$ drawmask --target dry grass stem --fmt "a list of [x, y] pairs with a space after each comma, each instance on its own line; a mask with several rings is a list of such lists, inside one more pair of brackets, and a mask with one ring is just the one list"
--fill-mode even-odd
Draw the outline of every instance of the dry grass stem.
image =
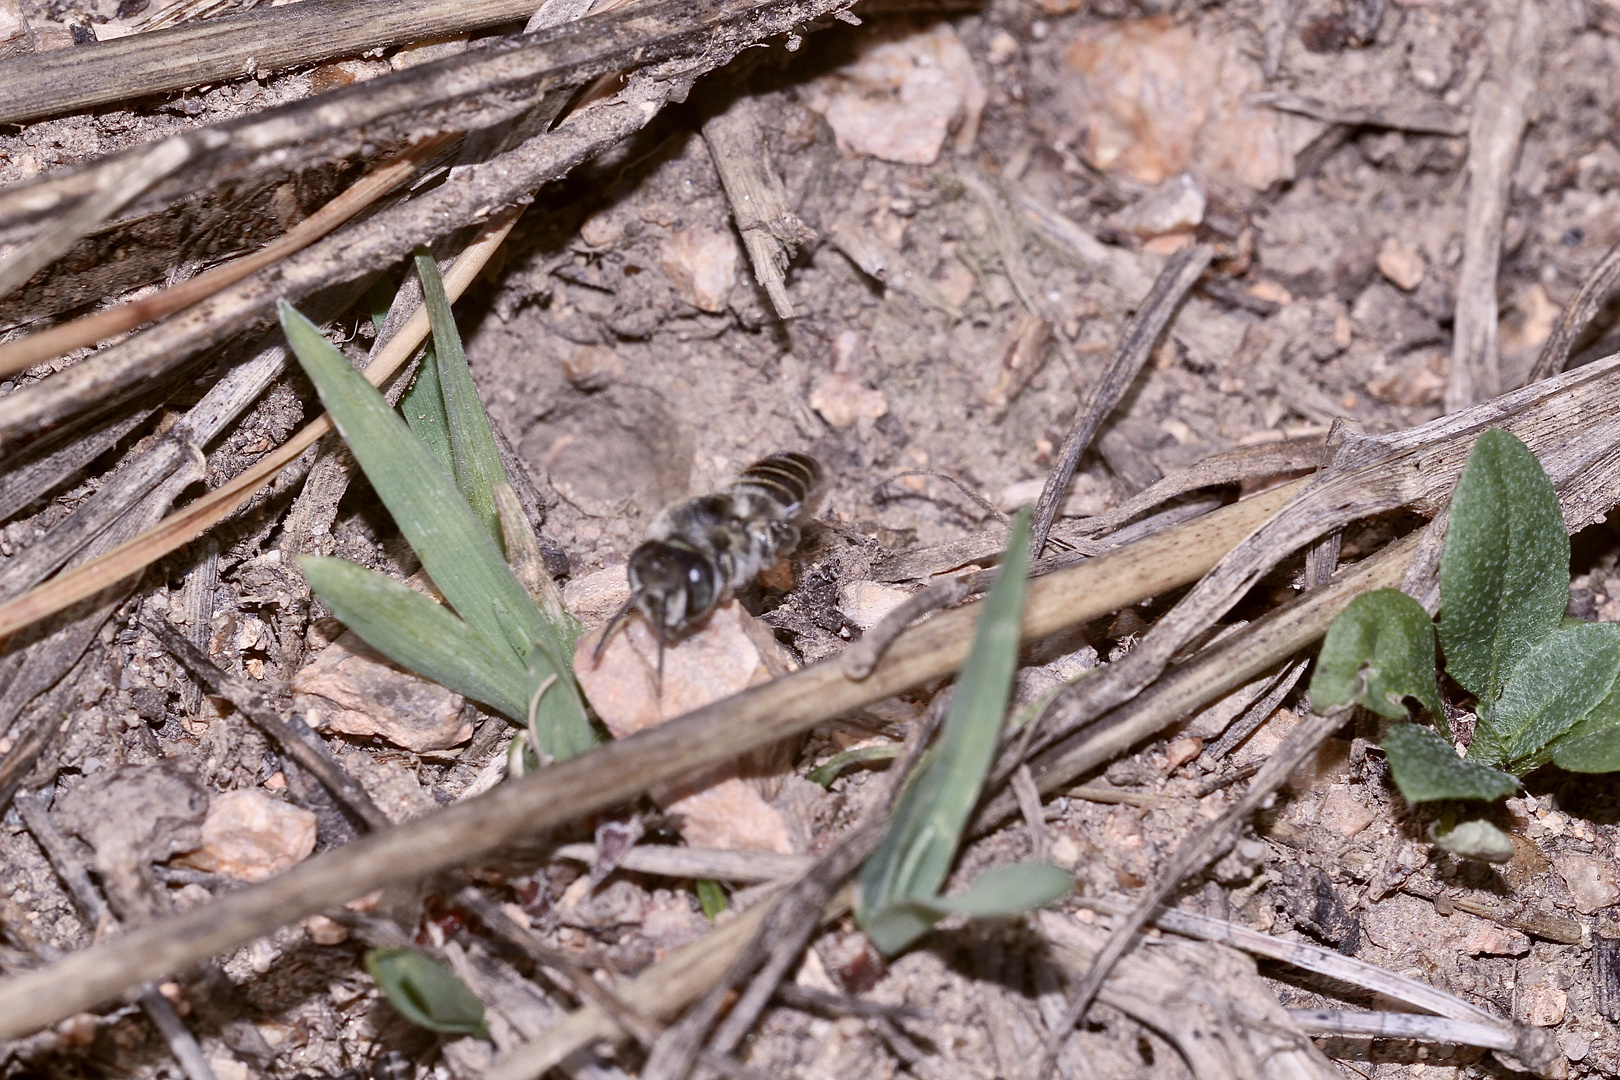
[[17, 372], [77, 348], [89, 346], [198, 303], [227, 286], [315, 242], [402, 183], [450, 142], [451, 136], [442, 135], [426, 139], [377, 166], [348, 189], [274, 241], [255, 252], [213, 268], [186, 281], [148, 296], [0, 345], [0, 376]]

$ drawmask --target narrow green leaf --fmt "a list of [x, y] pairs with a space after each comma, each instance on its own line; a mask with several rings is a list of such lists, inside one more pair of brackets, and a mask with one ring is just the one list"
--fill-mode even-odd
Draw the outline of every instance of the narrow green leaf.
[[1547, 761], [1547, 745], [1576, 725], [1606, 698], [1620, 673], [1620, 623], [1577, 623], [1560, 627], [1537, 643], [1515, 666], [1497, 702], [1488, 708], [1482, 706], [1468, 758], [1490, 764], [1505, 764], [1518, 771]]
[[712, 922], [727, 909], [729, 903], [723, 887], [716, 881], [709, 879], [698, 879], [695, 883], [696, 891], [704, 917]]
[[454, 475], [454, 461], [450, 442], [448, 422], [439, 380], [438, 368], [433, 349], [429, 345], [412, 383], [400, 399], [399, 409], [413, 432], [432, 452], [448, 475]]
[[1493, 824], [1484, 820], [1473, 820], [1458, 824], [1449, 830], [1442, 833], [1431, 825], [1430, 836], [1436, 846], [1465, 858], [1492, 863], [1505, 863], [1512, 859], [1514, 852], [1511, 837]]
[[378, 277], [369, 288], [366, 297], [368, 312], [376, 334], [381, 334], [389, 311], [393, 303], [397, 290], [387, 273]]
[[391, 1005], [410, 1021], [426, 1029], [443, 1034], [487, 1036], [483, 1004], [455, 975], [423, 952], [410, 948], [368, 949], [364, 959], [366, 968]]
[[526, 698], [524, 672], [508, 657], [502, 644], [493, 645], [446, 608], [394, 579], [341, 559], [306, 555], [297, 561], [312, 589], [333, 611], [337, 618], [389, 659], [456, 692], [494, 707], [512, 718], [522, 717]]
[[531, 651], [527, 667], [526, 697], [529, 707], [528, 719], [538, 745], [554, 760], [566, 760], [596, 746], [599, 741], [586, 713], [584, 703], [570, 669], [557, 661], [543, 642]]
[[1448, 533], [1440, 568], [1441, 604], [1439, 631], [1448, 673], [1486, 705], [1496, 701], [1516, 662], [1559, 624], [1568, 602], [1570, 548], [1557, 495], [1537, 459], [1522, 442], [1507, 432], [1492, 428], [1479, 438], [1463, 471], [1451, 503]]
[[309, 321], [289, 305], [280, 304], [281, 323], [291, 345], [361, 467], [435, 583], [458, 614], [492, 643], [502, 641], [520, 666], [525, 663], [535, 642], [544, 639], [551, 630], [506, 564], [496, 545], [429, 451], [363, 376], [354, 370]]
[[468, 367], [460, 338], [434, 257], [424, 248], [419, 248], [414, 252], [433, 335], [433, 348], [454, 465], [456, 484], [493, 540], [500, 541], [500, 525], [492, 488], [507, 480], [487, 417]]
[[1311, 706], [1318, 711], [1356, 702], [1385, 717], [1406, 718], [1406, 697], [1417, 699], [1439, 723], [1445, 723], [1436, 680], [1435, 637], [1432, 621], [1418, 602], [1396, 589], [1381, 589], [1355, 598], [1329, 627], [1310, 685]]
[[1430, 729], [1407, 723], [1391, 725], [1381, 745], [1387, 755], [1393, 779], [1404, 798], [1413, 803], [1450, 799], [1491, 801], [1513, 794], [1520, 786], [1518, 779], [1510, 774], [1460, 757], [1450, 743]]
[[[354, 370], [309, 321], [284, 302], [279, 311], [287, 338], [361, 467], [434, 582], [466, 625], [515, 672], [518, 693], [505, 689], [495, 699], [465, 690], [522, 723], [528, 716], [527, 671], [531, 656], [539, 645], [560, 679], [555, 692], [542, 695], [538, 728], [557, 742], [541, 747], [555, 759], [566, 758], [597, 742], [565, 657], [570, 656], [573, 642], [557, 642], [555, 629], [524, 590], [495, 545], [431, 453], [363, 376]], [[442, 659], [432, 664], [425, 658], [409, 667], [459, 690], [436, 673], [450, 666]], [[442, 651], [451, 651], [448, 636], [439, 642]], [[381, 636], [387, 628], [376, 626], [372, 632]], [[371, 642], [390, 655], [381, 643]]]
[[950, 896], [938, 896], [909, 902], [938, 919], [957, 912], [975, 918], [1002, 918], [1037, 909], [1067, 896], [1072, 890], [1074, 882], [1072, 875], [1058, 866], [1042, 862], [1028, 862], [986, 870], [977, 876], [965, 892]]
[[807, 779], [828, 789], [833, 782], [848, 765], [859, 763], [883, 760], [890, 760], [897, 756], [901, 748], [899, 744], [890, 743], [857, 748], [841, 752], [807, 774]]
[[882, 952], [893, 955], [925, 933], [930, 923], [919, 913], [868, 923], [873, 914], [906, 901], [936, 897], [953, 861], [965, 823], [977, 800], [1002, 730], [1016, 664], [1027, 573], [1030, 512], [1027, 507], [1014, 518], [999, 576], [986, 599], [977, 625], [973, 647], [959, 677], [938, 744], [900, 798], [885, 837], [860, 874], [861, 897], [857, 917]]
[[874, 940], [917, 935], [919, 925], [925, 929], [951, 914], [964, 914], [972, 918], [1004, 918], [1040, 908], [1069, 894], [1073, 886], [1073, 877], [1061, 868], [1045, 863], [1023, 863], [983, 871], [965, 892], [957, 895], [904, 899], [867, 915], [863, 927]]

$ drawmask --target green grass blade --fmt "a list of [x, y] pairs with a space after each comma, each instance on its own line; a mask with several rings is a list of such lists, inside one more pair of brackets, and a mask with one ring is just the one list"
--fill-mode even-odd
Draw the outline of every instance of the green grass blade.
[[483, 1004], [454, 974], [423, 952], [412, 948], [369, 949], [365, 956], [365, 966], [391, 1005], [408, 1019], [419, 1026], [441, 1034], [488, 1036]]
[[369, 288], [366, 297], [368, 312], [376, 334], [380, 334], [386, 322], [387, 316], [398, 290], [386, 273], [377, 278]]
[[[546, 695], [546, 729], [566, 733], [544, 751], [561, 760], [597, 742], [565, 657], [571, 655], [572, 641], [563, 646], [555, 641], [556, 631], [528, 595], [485, 530], [427, 447], [412, 435], [406, 423], [359, 372], [355, 371], [308, 320], [286, 303], [280, 305], [281, 321], [289, 342], [366, 475], [448, 603], [476, 634], [513, 666], [519, 687], [515, 702], [490, 703], [521, 723], [527, 713], [526, 674], [531, 655], [540, 644], [560, 677], [559, 693]], [[411, 665], [422, 674], [437, 679], [427, 668]]]
[[441, 605], [392, 578], [341, 559], [309, 556], [297, 560], [312, 588], [342, 622], [389, 659], [452, 690], [493, 707], [514, 719], [524, 716], [526, 683], [523, 672], [498, 644], [493, 646], [461, 619]]
[[938, 744], [901, 797], [883, 842], [861, 871], [858, 917], [878, 948], [891, 955], [908, 946], [932, 924], [927, 915], [907, 902], [935, 898], [944, 882], [997, 747], [1015, 673], [1028, 565], [1029, 510], [1025, 507], [1014, 520], [1000, 574], [986, 599], [977, 625], [972, 651], [959, 677]]
[[454, 462], [449, 433], [449, 423], [442, 394], [437, 363], [433, 348], [428, 346], [415, 378], [400, 400], [399, 409], [413, 433], [430, 449], [448, 475], [454, 475]]
[[839, 753], [807, 774], [807, 779], [828, 789], [846, 767], [853, 764], [892, 759], [898, 756], [902, 746], [897, 743], [890, 743], [850, 749]]
[[507, 481], [487, 416], [470, 373], [448, 299], [434, 259], [425, 248], [417, 248], [415, 256], [433, 336], [433, 347], [457, 486], [492, 538], [500, 541], [500, 525], [493, 493], [493, 485]]
[[495, 544], [429, 450], [411, 434], [405, 422], [387, 404], [382, 395], [333, 348], [316, 327], [285, 302], [280, 309], [285, 334], [365, 474], [437, 586], [457, 613], [492, 643], [505, 642], [518, 668], [524, 665], [535, 642], [543, 639], [551, 630], [510, 569]]
[[909, 902], [937, 920], [955, 912], [976, 918], [1003, 918], [1036, 909], [1061, 899], [1072, 891], [1074, 880], [1070, 873], [1048, 862], [1027, 862], [989, 869], [978, 875], [966, 891], [956, 895]]
[[543, 643], [532, 649], [527, 668], [527, 700], [531, 707], [530, 726], [541, 748], [555, 760], [565, 760], [593, 748], [599, 742], [594, 728], [590, 725], [578, 687], [568, 666], [550, 653]]

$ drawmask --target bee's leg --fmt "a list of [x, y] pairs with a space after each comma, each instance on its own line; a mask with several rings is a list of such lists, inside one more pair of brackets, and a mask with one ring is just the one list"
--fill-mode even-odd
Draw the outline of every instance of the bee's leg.
[[658, 640], [657, 651], [657, 660], [655, 674], [655, 698], [661, 702], [662, 690], [662, 677], [664, 665], [665, 643], [663, 633], [657, 635]]
[[633, 608], [635, 603], [635, 595], [633, 594], [615, 611], [605, 626], [593, 650], [592, 657], [593, 667], [599, 663], [607, 642], [618, 625]]

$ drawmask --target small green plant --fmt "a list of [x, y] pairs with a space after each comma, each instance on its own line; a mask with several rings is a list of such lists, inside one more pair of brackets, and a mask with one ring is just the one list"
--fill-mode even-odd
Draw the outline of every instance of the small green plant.
[[[1566, 619], [1571, 549], [1556, 493], [1533, 453], [1513, 435], [1493, 428], [1480, 437], [1466, 464], [1451, 503], [1449, 531], [1440, 567], [1439, 641], [1448, 675], [1474, 698], [1476, 725], [1466, 756], [1459, 758], [1450, 741], [1437, 679], [1435, 625], [1415, 601], [1394, 589], [1358, 596], [1335, 621], [1325, 639], [1310, 687], [1312, 706], [1320, 710], [1354, 701], [1387, 718], [1406, 720], [1408, 699], [1426, 709], [1436, 728], [1401, 722], [1390, 727], [1382, 744], [1397, 788], [1411, 802], [1500, 799], [1520, 788], [1519, 776], [1550, 761], [1573, 772], [1620, 771], [1620, 625]], [[1484, 822], [1464, 822], [1437, 839], [1444, 847], [1480, 858], [1506, 858], [1505, 837]]]
[[483, 1004], [456, 976], [424, 952], [412, 947], [369, 949], [363, 958], [366, 968], [390, 1004], [407, 1019], [421, 1027], [442, 1034], [488, 1036]]
[[971, 652], [958, 680], [940, 736], [901, 796], [882, 842], [862, 869], [856, 915], [862, 927], [881, 951], [890, 956], [908, 947], [940, 919], [955, 912], [974, 917], [1003, 917], [1041, 906], [1067, 895], [1073, 884], [1068, 872], [1046, 863], [1017, 864], [981, 873], [964, 894], [939, 896], [1000, 739], [1016, 666], [1028, 560], [1030, 514], [1027, 508], [1015, 518], [999, 575], [984, 603]]
[[496, 709], [529, 729], [542, 757], [560, 760], [579, 754], [598, 742], [572, 673], [571, 658], [580, 627], [559, 604], [538, 605], [504, 560], [493, 488], [506, 480], [488, 421], [477, 396], [439, 275], [431, 256], [420, 250], [416, 260], [434, 335], [419, 376], [404, 403], [410, 425], [307, 319], [285, 302], [279, 307], [284, 334], [362, 469], [449, 606], [442, 605], [391, 578], [338, 558], [302, 557], [298, 563], [315, 593], [361, 638], [400, 665]]

